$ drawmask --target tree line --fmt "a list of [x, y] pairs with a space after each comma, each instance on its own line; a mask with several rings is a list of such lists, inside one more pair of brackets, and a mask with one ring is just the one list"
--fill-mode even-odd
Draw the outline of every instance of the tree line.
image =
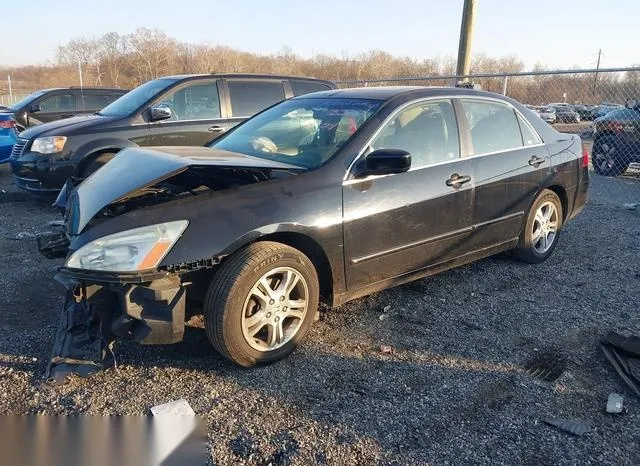
[[[250, 72], [286, 74], [317, 77], [337, 81], [362, 81], [401, 77], [433, 77], [427, 80], [409, 83], [429, 85], [452, 85], [451, 79], [435, 79], [439, 76], [451, 76], [455, 71], [455, 57], [437, 57], [421, 60], [405, 57], [397, 57], [383, 51], [376, 50], [351, 56], [345, 52], [338, 56], [318, 54], [311, 58], [299, 57], [288, 47], [283, 47], [278, 53], [267, 55], [251, 53], [216, 44], [180, 42], [157, 29], [141, 28], [130, 34], [108, 33], [96, 38], [76, 38], [58, 47], [54, 63], [43, 65], [0, 69], [0, 95], [8, 92], [4, 76], [11, 74], [14, 94], [23, 93], [42, 88], [79, 85], [79, 66], [82, 72], [84, 85], [132, 88], [144, 82], [162, 76], [187, 73]], [[608, 100], [621, 101], [630, 96], [640, 97], [640, 72], [616, 73], [556, 75], [509, 78], [507, 84], [507, 94], [526, 103], [539, 104], [558, 101], [596, 103]], [[516, 73], [524, 71], [525, 65], [521, 59], [512, 56], [496, 58], [476, 54], [472, 62], [472, 73]], [[504, 77], [477, 79], [483, 89], [495, 92], [503, 92]]]

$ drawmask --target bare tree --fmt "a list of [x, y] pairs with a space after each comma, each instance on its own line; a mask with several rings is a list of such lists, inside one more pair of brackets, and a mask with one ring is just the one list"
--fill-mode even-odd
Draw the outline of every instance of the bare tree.
[[[401, 84], [452, 85], [452, 78], [437, 78], [452, 75], [455, 69], [455, 58], [448, 56], [419, 60], [409, 57], [397, 57], [378, 49], [351, 56], [347, 50], [336, 56], [319, 54], [309, 59], [296, 55], [290, 47], [284, 46], [274, 55], [260, 55], [236, 50], [226, 46], [206, 43], [180, 43], [158, 30], [142, 28], [127, 36], [112, 32], [97, 38], [76, 38], [57, 48], [56, 63], [49, 66], [34, 66], [9, 69], [16, 92], [23, 90], [30, 91], [47, 86], [66, 86], [77, 83], [77, 66], [81, 64], [86, 82], [132, 88], [144, 82], [168, 74], [185, 73], [239, 72], [277, 73], [310, 76], [339, 81], [368, 80], [403, 77], [426, 77], [422, 80], [396, 81]], [[538, 105], [565, 99], [569, 102], [600, 103], [606, 100], [622, 102], [629, 97], [640, 97], [640, 72], [628, 73], [599, 73], [596, 87], [594, 74], [527, 76], [513, 76], [508, 79], [508, 95], [524, 102]], [[495, 57], [476, 55], [472, 63], [472, 73], [515, 73], [525, 70], [521, 59], [513, 56]], [[487, 91], [502, 92], [505, 81], [503, 77], [485, 77], [475, 80]], [[540, 63], [534, 68], [539, 71], [548, 68]]]
[[138, 57], [134, 64], [140, 81], [143, 82], [164, 75], [173, 71], [172, 67], [176, 54], [177, 45], [175, 40], [169, 37], [162, 31], [154, 29], [139, 28], [136, 32], [130, 35], [129, 39], [133, 53]]

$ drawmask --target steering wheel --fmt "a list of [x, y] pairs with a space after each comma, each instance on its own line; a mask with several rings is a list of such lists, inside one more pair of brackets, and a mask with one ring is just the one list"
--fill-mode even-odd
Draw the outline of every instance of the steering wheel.
[[252, 148], [255, 150], [271, 153], [276, 153], [278, 150], [278, 146], [269, 138], [264, 136], [260, 136], [252, 139], [250, 143]]

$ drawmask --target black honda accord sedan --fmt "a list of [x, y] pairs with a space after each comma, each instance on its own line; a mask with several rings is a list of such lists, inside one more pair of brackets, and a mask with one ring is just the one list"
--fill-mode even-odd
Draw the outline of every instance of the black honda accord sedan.
[[[69, 361], [95, 361], [80, 342], [100, 341], [103, 349], [93, 354], [109, 354], [104, 345], [119, 338], [131, 338], [143, 344], [178, 343], [183, 337], [185, 318], [203, 313], [207, 337], [220, 353], [241, 366], [272, 362], [288, 355], [311, 329], [320, 299], [333, 305], [508, 250], [524, 262], [544, 262], [557, 245], [561, 227], [584, 207], [588, 185], [588, 158], [577, 135], [560, 134], [519, 103], [505, 97], [476, 90], [455, 88], [392, 87], [333, 90], [290, 99], [261, 112], [207, 147], [127, 148], [76, 188], [67, 183], [57, 202], [65, 207], [65, 232], [39, 239], [40, 250], [47, 256], [67, 256], [56, 278], [69, 290], [56, 345], [58, 367]], [[84, 323], [87, 334], [78, 336], [78, 322]]]

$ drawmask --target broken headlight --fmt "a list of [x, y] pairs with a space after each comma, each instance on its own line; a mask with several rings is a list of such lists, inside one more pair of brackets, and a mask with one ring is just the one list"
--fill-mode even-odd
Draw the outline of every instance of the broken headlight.
[[188, 225], [188, 221], [184, 220], [147, 226], [108, 235], [90, 242], [73, 253], [66, 263], [66, 267], [76, 269], [115, 272], [135, 272], [148, 270], [156, 268], [182, 234]]

